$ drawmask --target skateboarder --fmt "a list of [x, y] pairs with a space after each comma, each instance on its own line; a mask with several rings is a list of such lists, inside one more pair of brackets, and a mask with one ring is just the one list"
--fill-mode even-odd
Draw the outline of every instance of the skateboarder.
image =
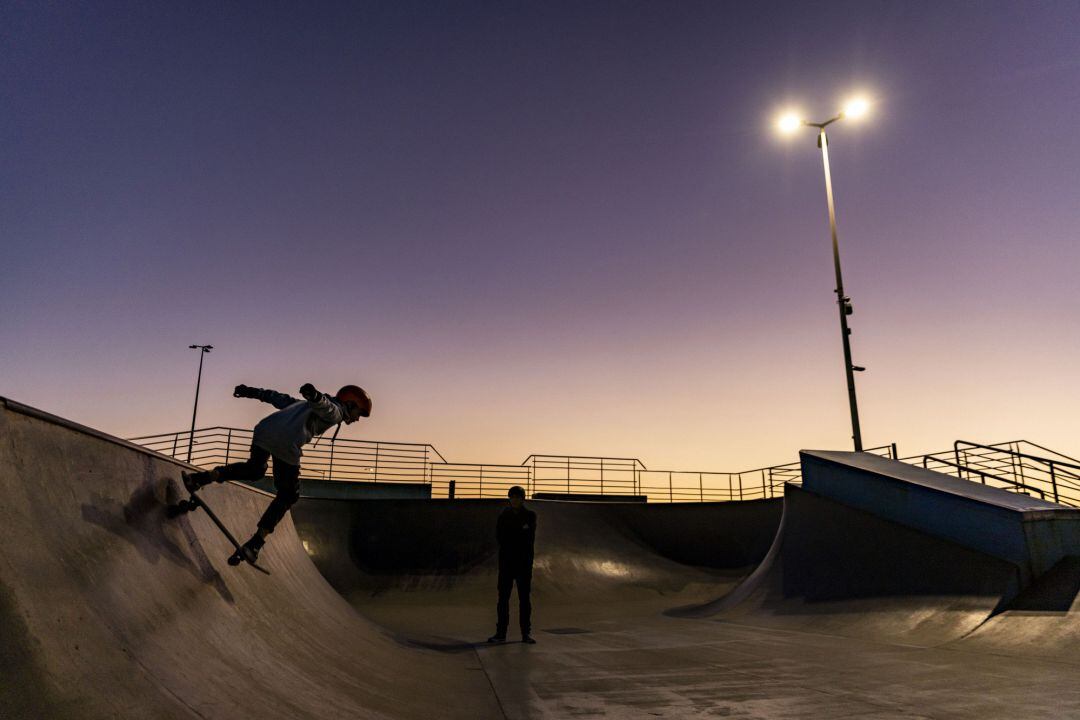
[[525, 490], [518, 485], [508, 490], [509, 507], [505, 508], [498, 519], [496, 532], [499, 549], [497, 624], [496, 632], [487, 642], [494, 643], [505, 642], [509, 621], [509, 601], [512, 588], [516, 583], [519, 602], [519, 623], [523, 643], [534, 644], [535, 640], [531, 636], [531, 611], [530, 592], [537, 518], [536, 513], [524, 506]]
[[258, 480], [265, 476], [268, 462], [273, 457], [273, 477], [277, 494], [259, 521], [256, 532], [241, 548], [248, 562], [255, 562], [268, 536], [299, 497], [301, 448], [314, 437], [343, 422], [350, 424], [362, 417], [370, 417], [373, 402], [363, 389], [354, 385], [345, 385], [332, 397], [320, 392], [309, 382], [300, 388], [301, 400], [274, 391], [237, 385], [233, 397], [252, 398], [271, 404], [279, 410], [260, 421], [254, 428], [250, 456], [247, 461], [218, 467], [212, 470], [183, 475], [185, 486], [192, 493], [208, 483], [230, 480]]

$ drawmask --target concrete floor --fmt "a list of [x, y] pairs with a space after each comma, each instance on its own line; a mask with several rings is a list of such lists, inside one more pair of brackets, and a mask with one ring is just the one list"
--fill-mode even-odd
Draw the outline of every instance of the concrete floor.
[[[1072, 663], [965, 650], [952, 647], [930, 648], [701, 619], [666, 617], [654, 608], [620, 608], [618, 617], [538, 607], [537, 645], [528, 646], [514, 641], [490, 647], [481, 641], [489, 626], [471, 613], [448, 612], [437, 622], [429, 610], [374, 601], [365, 607], [366, 615], [395, 631], [400, 642], [449, 654], [475, 654], [492, 685], [504, 718], [918, 718], [986, 720], [990, 718], [1080, 718], [1080, 667]], [[432, 634], [438, 623], [445, 634]], [[447, 628], [457, 621], [468, 627]]]

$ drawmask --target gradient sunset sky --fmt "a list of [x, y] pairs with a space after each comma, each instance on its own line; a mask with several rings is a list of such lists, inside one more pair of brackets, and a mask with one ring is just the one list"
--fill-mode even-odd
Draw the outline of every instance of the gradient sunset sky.
[[374, 416], [341, 432], [346, 437], [433, 443], [449, 460], [517, 463], [533, 452], [640, 457], [651, 468], [731, 471], [791, 461], [799, 448], [849, 449], [850, 437], [820, 157], [811, 130], [784, 141], [772, 129], [776, 112], [793, 105], [824, 119], [854, 90], [875, 99], [870, 118], [829, 131], [845, 283], [854, 301], [853, 341], [864, 439], [868, 446], [896, 441], [902, 454], [942, 450], [959, 438], [988, 442], [1024, 438], [1080, 455], [1080, 2], [468, 2], [376, 3], [4, 3], [0, 8], [0, 224], [0, 394], [125, 437], [188, 427], [198, 356], [187, 345], [210, 342], [198, 425], [252, 426], [270, 407], [230, 397], [237, 382], [295, 392], [307, 380], [326, 390], [358, 382], [375, 398]]

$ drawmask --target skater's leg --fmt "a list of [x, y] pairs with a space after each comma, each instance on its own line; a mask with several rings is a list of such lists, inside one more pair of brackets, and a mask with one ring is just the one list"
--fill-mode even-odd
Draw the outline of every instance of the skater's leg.
[[292, 506], [300, 498], [300, 467], [274, 458], [274, 482], [276, 490], [276, 496], [258, 522], [259, 534], [263, 539], [270, 534]]
[[522, 638], [526, 640], [530, 638], [531, 634], [531, 568], [526, 568], [519, 571], [515, 579], [516, 583], [519, 602], [519, 621]]
[[270, 455], [267, 451], [253, 445], [250, 452], [250, 457], [245, 461], [217, 467], [210, 471], [205, 471], [184, 475], [189, 490], [194, 491], [203, 486], [212, 482], [223, 482], [227, 480], [257, 480], [265, 476], [267, 465]]
[[513, 573], [511, 569], [500, 564], [497, 585], [498, 592], [497, 611], [497, 626], [495, 636], [491, 639], [505, 639], [509, 623], [509, 601], [514, 579]]
[[259, 521], [256, 533], [244, 543], [242, 551], [250, 562], [256, 561], [267, 537], [274, 529], [295, 502], [299, 499], [300, 467], [274, 458], [274, 483], [277, 492], [274, 499]]
[[261, 479], [265, 476], [270, 455], [268, 451], [253, 445], [251, 449], [250, 456], [246, 461], [223, 466], [216, 468], [219, 483], [228, 480], [243, 480], [248, 481]]

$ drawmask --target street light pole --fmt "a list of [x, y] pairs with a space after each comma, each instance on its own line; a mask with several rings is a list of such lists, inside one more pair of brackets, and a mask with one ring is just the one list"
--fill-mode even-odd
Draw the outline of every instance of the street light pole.
[[203, 365], [204, 356], [213, 349], [213, 345], [190, 345], [188, 349], [196, 349], [200, 350], [200, 358], [197, 378], [197, 382], [194, 405], [189, 442], [187, 453], [187, 462], [190, 463], [192, 455], [193, 441], [201, 383], [201, 376]]
[[808, 121], [795, 112], [788, 112], [778, 119], [777, 127], [783, 134], [791, 134], [803, 126], [818, 128], [818, 145], [822, 153], [826, 192], [836, 283], [836, 292], [841, 331], [854, 449], [860, 453], [863, 448], [857, 403], [854, 373], [864, 371], [865, 368], [853, 364], [851, 355], [850, 338], [851, 331], [846, 318], [853, 313], [852, 301], [844, 292], [837, 236], [837, 227], [826, 131], [826, 127], [843, 118], [859, 119], [868, 112], [871, 103], [864, 97], [857, 97], [850, 100], [844, 107], [843, 111], [826, 121], [817, 123]]
[[818, 144], [822, 154], [836, 282], [836, 291], [843, 347], [846, 378], [853, 435], [854, 449], [861, 452], [863, 448], [857, 402], [854, 372], [864, 368], [853, 365], [851, 356], [850, 337], [851, 331], [848, 325], [847, 317], [854, 311], [851, 301], [844, 293], [840, 259], [838, 247], [837, 228], [828, 149], [828, 143], [825, 126], [839, 118], [835, 118], [827, 122], [814, 125], [819, 128]]

